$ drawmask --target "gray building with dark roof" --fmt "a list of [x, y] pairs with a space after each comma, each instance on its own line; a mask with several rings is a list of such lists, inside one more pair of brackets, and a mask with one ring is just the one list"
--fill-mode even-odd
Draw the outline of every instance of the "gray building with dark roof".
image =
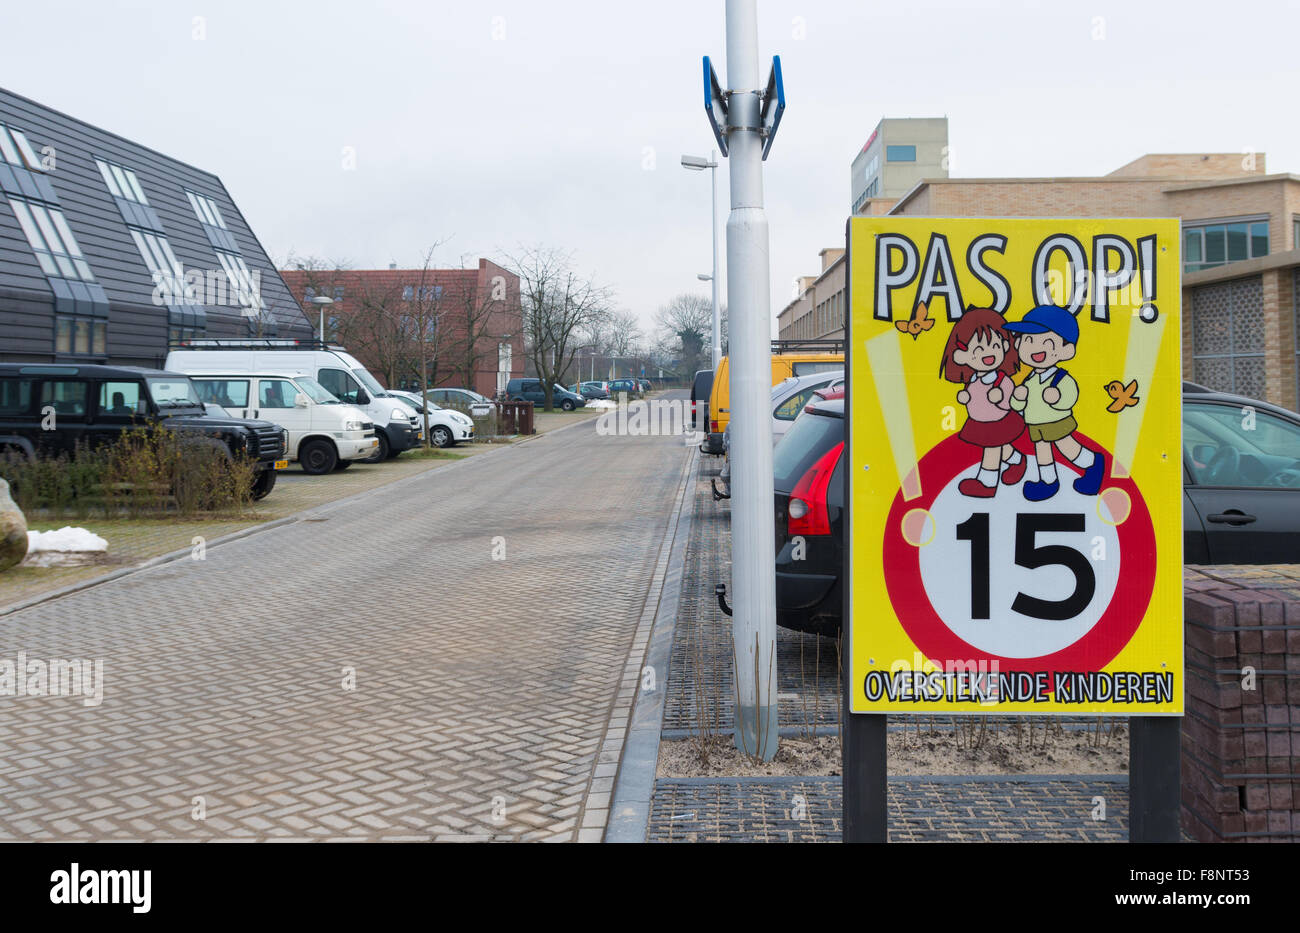
[[0, 361], [79, 361], [156, 366], [164, 362], [169, 342], [192, 337], [311, 337], [312, 326], [218, 177], [20, 96], [0, 88]]

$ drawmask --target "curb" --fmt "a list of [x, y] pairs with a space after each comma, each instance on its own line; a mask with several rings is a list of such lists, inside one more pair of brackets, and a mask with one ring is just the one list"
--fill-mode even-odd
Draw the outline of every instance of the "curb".
[[[379, 490], [412, 484], [436, 473], [441, 473], [505, 450], [578, 427], [595, 419], [586, 419], [545, 433], [532, 436], [447, 463], [358, 492], [341, 499], [319, 504], [284, 517], [253, 525], [206, 542], [204, 547], [209, 549], [282, 526], [302, 521], [308, 516], [331, 511], [349, 504]], [[189, 556], [192, 552], [192, 548], [183, 548], [148, 559], [141, 563], [116, 570], [14, 603], [0, 607], [0, 618], [13, 614], [43, 603], [57, 599]]]
[[694, 513], [694, 497], [687, 495], [692, 479], [698, 474], [699, 449], [693, 448], [687, 464], [666, 552], [669, 568], [660, 593], [644, 663], [655, 672], [657, 690], [639, 690], [631, 717], [619, 767], [604, 841], [612, 844], [645, 842], [650, 814], [650, 804], [655, 785], [660, 737], [670, 666], [672, 644], [683, 585], [686, 549], [689, 542]]

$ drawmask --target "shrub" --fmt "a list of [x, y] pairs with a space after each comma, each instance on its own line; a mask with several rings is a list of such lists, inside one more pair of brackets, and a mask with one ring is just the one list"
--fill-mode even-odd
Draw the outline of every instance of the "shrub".
[[135, 517], [154, 514], [194, 515], [203, 512], [243, 511], [251, 502], [256, 465], [245, 457], [232, 458], [220, 442], [141, 427], [123, 433], [113, 444], [96, 450], [79, 449], [73, 459], [66, 456], [29, 460], [21, 452], [9, 450], [0, 459], [0, 475], [9, 480], [15, 502], [25, 511], [44, 510], [54, 514], [89, 515], [93, 513], [126, 514]]

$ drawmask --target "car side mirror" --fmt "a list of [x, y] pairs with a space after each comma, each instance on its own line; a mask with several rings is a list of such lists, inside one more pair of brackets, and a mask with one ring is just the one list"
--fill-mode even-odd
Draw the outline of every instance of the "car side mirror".
[[371, 402], [369, 395], [362, 389], [358, 389], [353, 403], [359, 405], [367, 405]]
[[307, 395], [303, 393], [296, 393], [294, 403], [296, 408], [305, 408], [309, 407], [310, 401]]
[[136, 402], [136, 416], [146, 416], [150, 413], [148, 401], [142, 398]]

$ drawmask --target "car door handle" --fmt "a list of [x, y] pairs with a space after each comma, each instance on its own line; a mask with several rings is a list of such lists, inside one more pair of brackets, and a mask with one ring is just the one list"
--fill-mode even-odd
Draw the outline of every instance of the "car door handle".
[[1207, 521], [1214, 523], [1234, 525], [1235, 526], [1253, 523], [1257, 520], [1256, 516], [1247, 514], [1237, 509], [1230, 509], [1222, 513], [1213, 514], [1207, 516]]

